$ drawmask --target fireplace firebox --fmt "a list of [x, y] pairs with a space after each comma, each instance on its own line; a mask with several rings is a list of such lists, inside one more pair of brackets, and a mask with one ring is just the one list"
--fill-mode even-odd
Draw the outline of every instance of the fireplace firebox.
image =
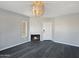
[[40, 34], [31, 34], [31, 41], [40, 41]]

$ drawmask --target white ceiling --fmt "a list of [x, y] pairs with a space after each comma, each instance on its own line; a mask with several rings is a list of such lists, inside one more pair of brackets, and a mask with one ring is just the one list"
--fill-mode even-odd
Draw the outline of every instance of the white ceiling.
[[[68, 14], [75, 13], [79, 13], [79, 1], [44, 1], [45, 5], [45, 12], [43, 16], [48, 17], [54, 17]], [[21, 14], [29, 16], [33, 16], [32, 13], [32, 1], [0, 1], [0, 8], [1, 8], [15, 12]]]

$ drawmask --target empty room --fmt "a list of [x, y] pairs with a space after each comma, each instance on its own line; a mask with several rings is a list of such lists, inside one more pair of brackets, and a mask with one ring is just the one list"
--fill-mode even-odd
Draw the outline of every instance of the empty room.
[[79, 58], [79, 1], [0, 1], [0, 58]]

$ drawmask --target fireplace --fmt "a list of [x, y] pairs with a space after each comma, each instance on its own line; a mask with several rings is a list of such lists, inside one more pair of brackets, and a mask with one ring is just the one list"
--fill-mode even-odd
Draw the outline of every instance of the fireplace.
[[31, 41], [40, 41], [40, 34], [31, 34]]

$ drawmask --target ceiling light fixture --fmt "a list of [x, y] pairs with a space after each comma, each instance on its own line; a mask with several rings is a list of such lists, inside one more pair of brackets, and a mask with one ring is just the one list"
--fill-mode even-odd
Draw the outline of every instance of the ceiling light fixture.
[[32, 7], [32, 12], [34, 16], [42, 16], [44, 13], [44, 5], [43, 1], [34, 1]]

